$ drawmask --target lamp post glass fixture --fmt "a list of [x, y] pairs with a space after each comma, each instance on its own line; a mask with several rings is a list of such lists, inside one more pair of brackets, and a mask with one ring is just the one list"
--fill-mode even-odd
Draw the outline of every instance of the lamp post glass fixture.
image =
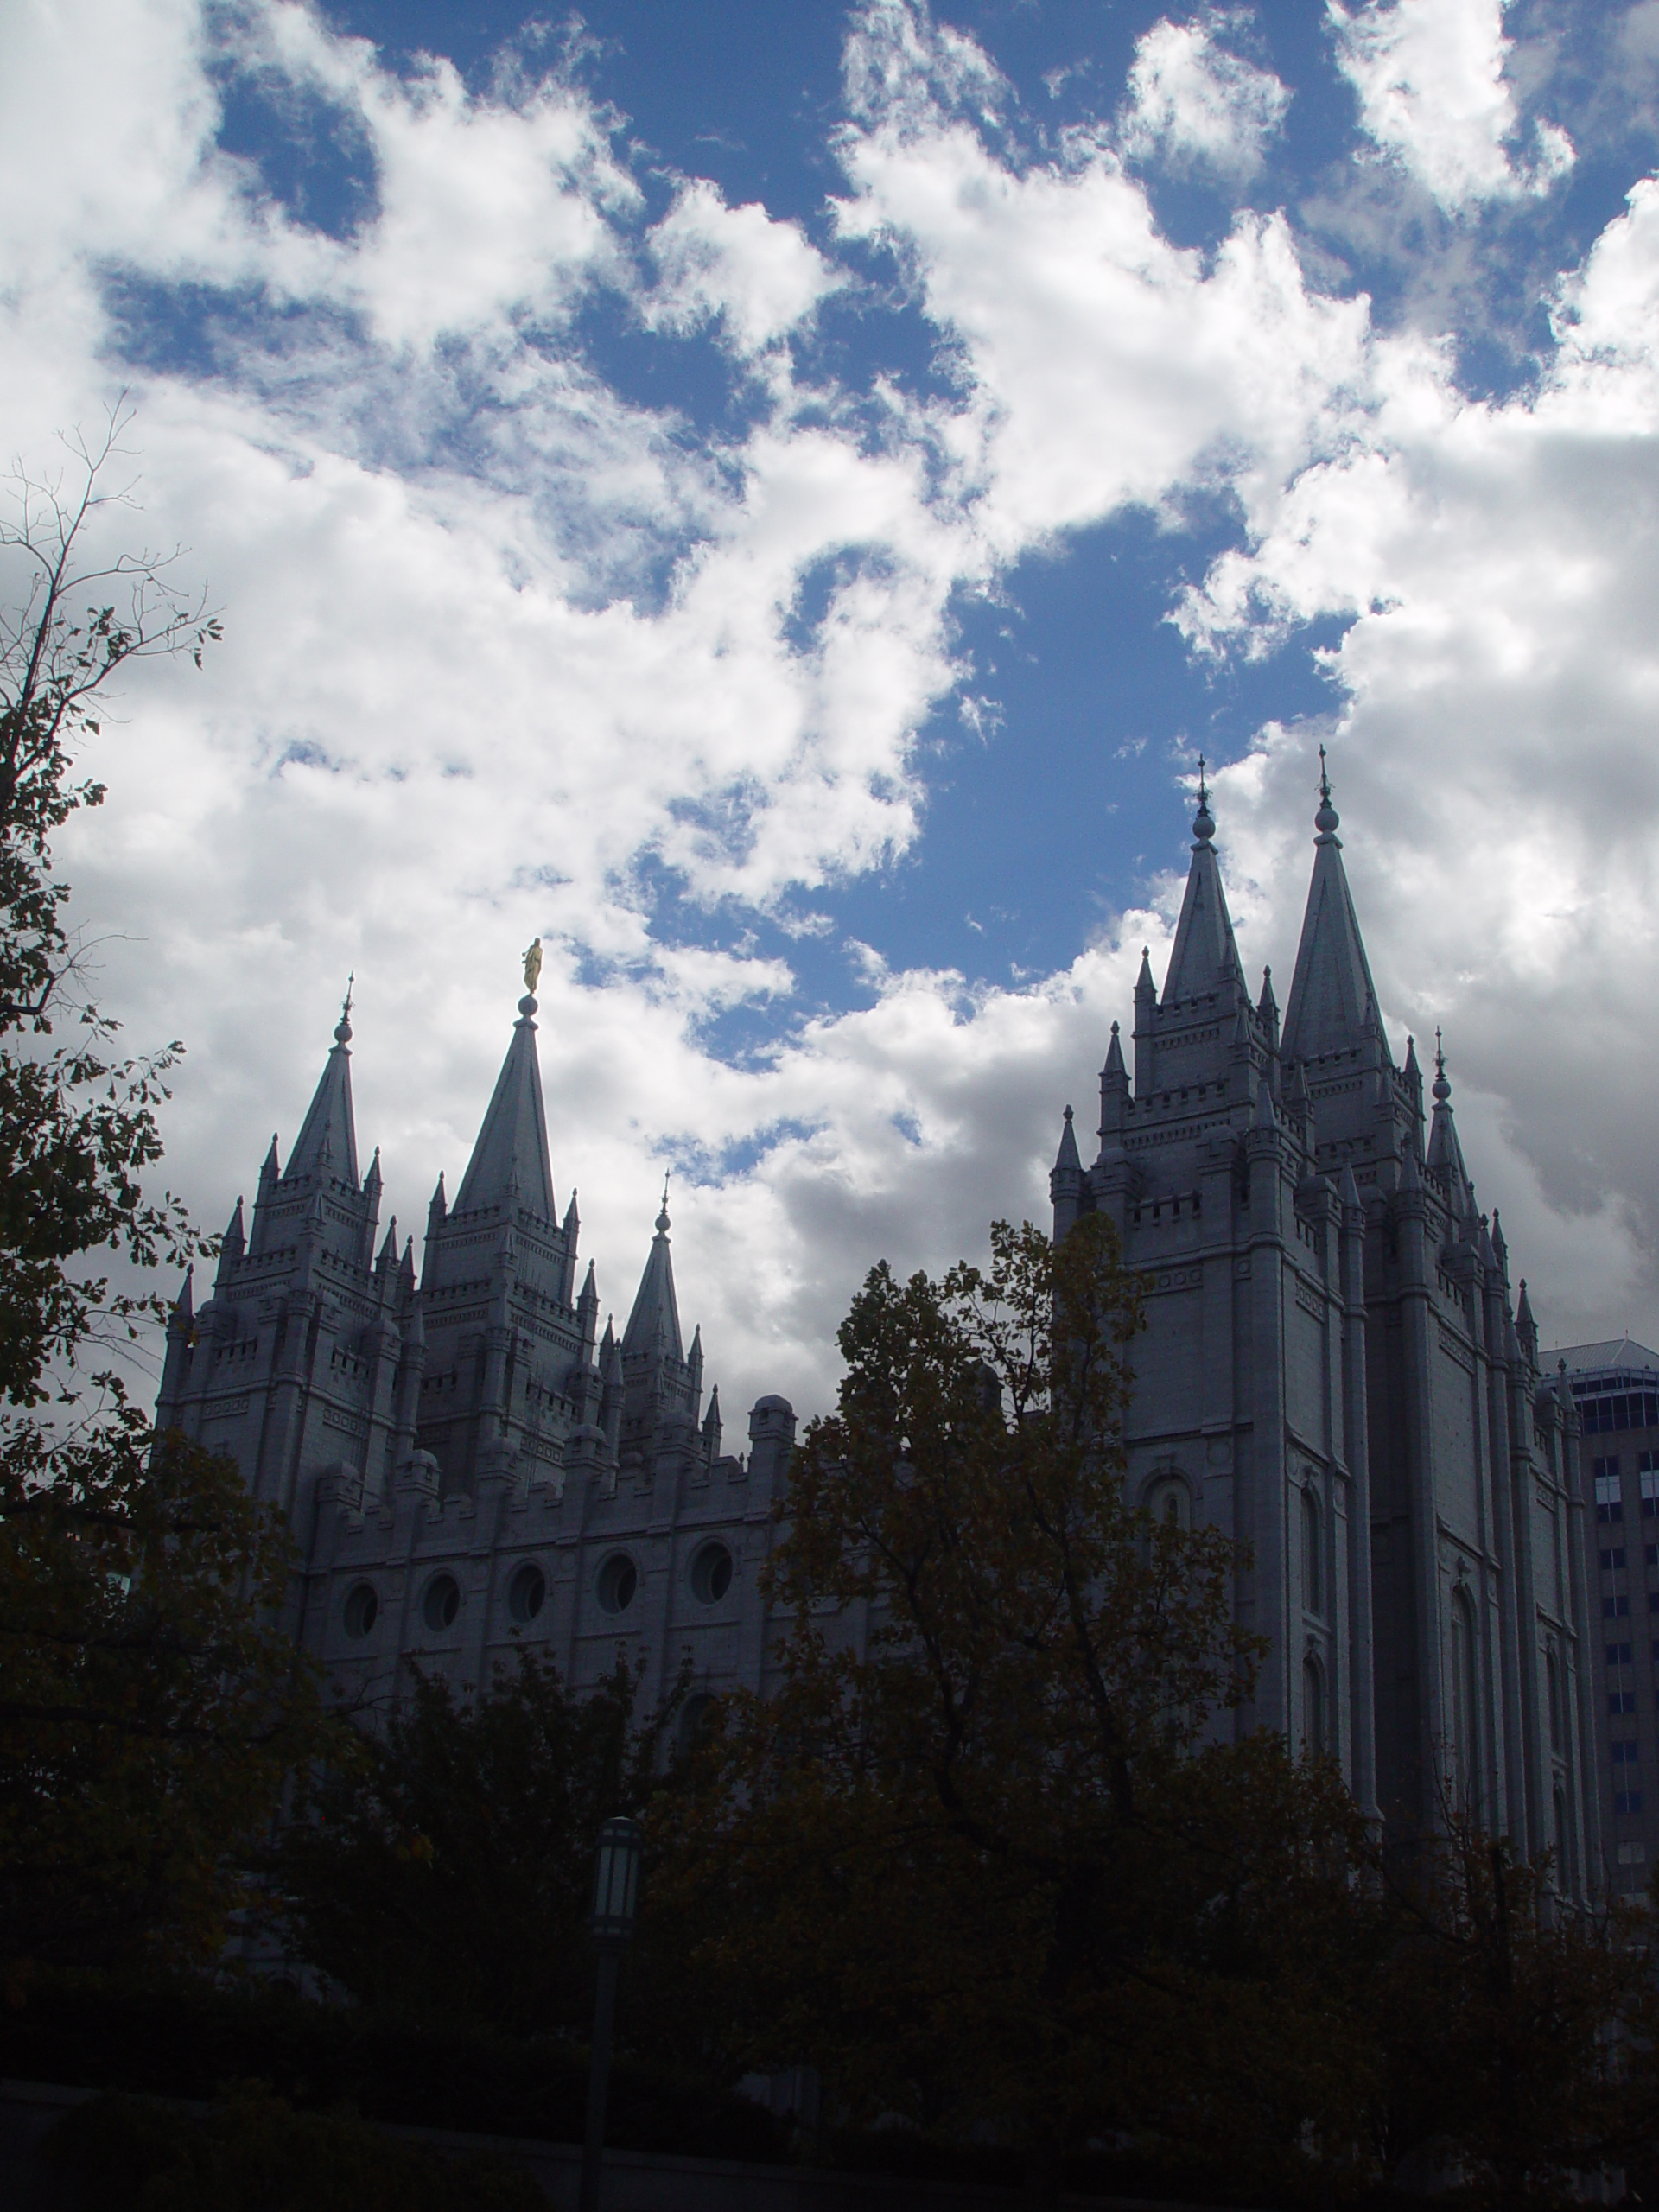
[[601, 1828], [597, 1850], [592, 1931], [599, 1958], [586, 2133], [581, 2177], [580, 2212], [598, 2212], [609, 2066], [620, 1959], [632, 1934], [644, 1835], [639, 1821], [626, 1816], [608, 1819]]

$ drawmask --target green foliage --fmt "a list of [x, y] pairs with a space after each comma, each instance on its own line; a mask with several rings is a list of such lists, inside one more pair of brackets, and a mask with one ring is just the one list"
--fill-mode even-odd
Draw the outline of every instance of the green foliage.
[[[99, 452], [79, 448], [79, 488], [67, 499], [23, 480], [0, 539], [9, 574], [28, 576], [22, 605], [0, 615], [0, 1967], [13, 1996], [38, 1966], [199, 1962], [214, 1956], [246, 1885], [234, 1870], [274, 1814], [287, 1766], [319, 1740], [317, 1691], [278, 1622], [289, 1561], [280, 1529], [250, 1504], [234, 1467], [175, 1439], [158, 1446], [114, 1374], [86, 1375], [90, 1356], [160, 1317], [164, 1305], [76, 1263], [100, 1248], [140, 1270], [181, 1264], [204, 1249], [175, 1199], [146, 1200], [140, 1179], [162, 1154], [155, 1113], [176, 1046], [153, 1060], [110, 1063], [111, 1027], [79, 997], [77, 948], [62, 921], [67, 887], [52, 872], [51, 836], [76, 810], [102, 802], [100, 785], [72, 781], [71, 744], [97, 729], [90, 702], [117, 670], [154, 652], [200, 652], [218, 626], [171, 588], [165, 563], [145, 555], [82, 562], [83, 533], [99, 534], [118, 497], [99, 488], [120, 424]], [[79, 1032], [71, 1047], [47, 1041], [65, 1016]]]
[[297, 2113], [260, 2083], [239, 2086], [204, 2116], [122, 2094], [101, 2097], [72, 2113], [53, 2131], [51, 2164], [75, 2203], [94, 2212], [118, 2202], [137, 2212], [539, 2212], [546, 2200], [531, 2174], [498, 2158], [473, 2153], [454, 2156], [390, 2136], [351, 2113]]
[[161, 1301], [111, 1287], [108, 1277], [67, 1274], [66, 1263], [103, 1246], [142, 1268], [184, 1261], [201, 1249], [176, 1200], [146, 1203], [137, 1179], [162, 1156], [153, 1112], [180, 1046], [149, 1059], [111, 1061], [106, 1050], [116, 1028], [75, 994], [79, 962], [62, 917], [69, 887], [54, 874], [50, 839], [73, 812], [103, 803], [103, 785], [71, 779], [76, 737], [99, 734], [92, 702], [118, 670], [145, 657], [188, 652], [200, 667], [203, 648], [219, 636], [218, 622], [172, 586], [168, 563], [150, 555], [80, 557], [87, 532], [99, 533], [124, 495], [100, 488], [99, 477], [117, 456], [118, 417], [100, 449], [73, 448], [74, 490], [16, 480], [13, 518], [0, 524], [0, 554], [28, 579], [20, 606], [0, 611], [0, 1035], [45, 1039], [67, 1015], [81, 1033], [73, 1047], [0, 1048], [0, 1398], [15, 1408], [37, 1406], [49, 1393], [48, 1370], [74, 1363], [87, 1343], [137, 1335], [143, 1320], [160, 1317]]
[[0, 1468], [0, 1954], [14, 1986], [33, 1967], [211, 1962], [246, 1891], [241, 1864], [273, 1815], [292, 1762], [315, 1751], [322, 1722], [317, 1692], [276, 1618], [286, 1592], [289, 1550], [279, 1526], [251, 1504], [235, 1465], [173, 1437], [156, 1444], [138, 1414], [127, 1409], [56, 1442], [26, 1424], [11, 1430]]
[[359, 2001], [420, 2018], [483, 2022], [505, 2032], [586, 2031], [594, 1998], [589, 1922], [595, 1840], [602, 1820], [644, 1802], [658, 1786], [661, 1738], [674, 1705], [636, 1724], [637, 1679], [623, 1666], [584, 1694], [571, 1693], [547, 1660], [525, 1649], [471, 1700], [456, 1700], [447, 1681], [410, 1668], [407, 1698], [350, 1766], [330, 1769], [312, 1784], [282, 1838], [274, 1871], [273, 1898], [302, 1955]]
[[[677, 1798], [658, 1808], [664, 1885], [691, 1925], [753, 2063], [814, 2061], [852, 2115], [899, 2113], [941, 2133], [993, 2123], [1006, 2138], [1062, 2145], [1118, 2128], [1161, 2127], [1171, 2141], [1220, 2138], [1236, 2123], [1232, 2097], [1263, 2107], [1262, 2051], [1202, 2079], [1185, 2057], [1219, 1987], [1247, 2037], [1268, 2024], [1310, 2052], [1329, 2041], [1330, 2020], [1308, 2007], [1284, 1916], [1310, 1909], [1327, 1924], [1363, 1837], [1337, 1777], [1263, 1738], [1201, 1748], [1213, 1721], [1248, 1694], [1259, 1647], [1232, 1618], [1233, 1547], [1220, 1533], [1155, 1522], [1124, 1497], [1122, 1427], [1141, 1299], [1108, 1222], [1093, 1216], [1057, 1248], [1031, 1227], [994, 1226], [989, 1272], [958, 1266], [938, 1282], [874, 1270], [840, 1333], [848, 1370], [836, 1416], [810, 1426], [791, 1475], [790, 1522], [769, 1573], [791, 1622], [775, 1699], [734, 1701]], [[1297, 2142], [1307, 2106], [1288, 2092], [1262, 2110], [1279, 2154]]]
[[1440, 1838], [1421, 1847], [1403, 1874], [1391, 1882], [1383, 1913], [1389, 1941], [1363, 1991], [1379, 2057], [1373, 2133], [1379, 2167], [1390, 2177], [1421, 2185], [1437, 2173], [1457, 2172], [1475, 2202], [1504, 2208], [1572, 2201], [1580, 2175], [1604, 2165], [1650, 2162], [1659, 2120], [1659, 2080], [1655, 2058], [1659, 2005], [1652, 1913], [1626, 1906], [1592, 1913], [1570, 1910], [1554, 1897], [1550, 1856], [1529, 1863], [1451, 1810]]
[[1358, 2200], [1395, 2179], [1460, 2183], [1466, 2201], [1505, 2207], [1560, 2202], [1579, 2172], [1649, 2154], [1659, 2105], [1659, 1999], [1649, 1916], [1574, 1913], [1555, 1900], [1549, 1859], [1523, 1866], [1455, 1817], [1408, 1860], [1367, 1832], [1334, 1767], [1262, 1731], [1240, 1738], [1217, 1720], [1248, 1694], [1258, 1646], [1232, 1623], [1233, 1553], [1217, 1534], [1154, 1524], [1124, 1497], [1122, 1422], [1141, 1303], [1109, 1224], [1090, 1217], [1056, 1249], [1032, 1228], [994, 1227], [992, 1268], [902, 1282], [875, 1268], [840, 1332], [848, 1370], [836, 1416], [807, 1430], [769, 1583], [789, 1620], [774, 1699], [735, 1698], [653, 1817], [659, 1912], [679, 1915], [728, 2045], [756, 2066], [813, 2062], [852, 2119], [899, 2115], [940, 2140], [991, 2130], [1045, 2160], [1104, 2137], [1190, 2190], [1262, 2192], [1282, 2204]]

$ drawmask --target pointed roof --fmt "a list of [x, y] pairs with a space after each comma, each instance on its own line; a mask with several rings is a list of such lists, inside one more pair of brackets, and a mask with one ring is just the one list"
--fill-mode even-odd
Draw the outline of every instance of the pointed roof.
[[334, 1043], [282, 1179], [285, 1183], [308, 1175], [323, 1174], [358, 1188], [359, 1179], [350, 1075], [350, 988], [340, 1021], [334, 1031]]
[[458, 1214], [510, 1203], [552, 1226], [556, 1223], [543, 1101], [535, 1039], [536, 1000], [527, 995], [519, 1001], [519, 1015], [454, 1208]]
[[1121, 1042], [1119, 1023], [1112, 1022], [1108, 1052], [1103, 1071], [1103, 1078], [1128, 1086], [1128, 1072]]
[[1599, 1371], [1639, 1370], [1659, 1370], [1659, 1354], [1626, 1336], [1619, 1339], [1601, 1341], [1560, 1348], [1547, 1354], [1549, 1360], [1561, 1363], [1569, 1374], [1593, 1374]]
[[666, 1185], [663, 1205], [656, 1221], [656, 1232], [622, 1342], [624, 1356], [635, 1356], [649, 1351], [660, 1333], [665, 1353], [677, 1363], [684, 1358], [670, 1251]]
[[1383, 1063], [1391, 1065], [1377, 1010], [1376, 995], [1341, 858], [1341, 842], [1335, 833], [1340, 819], [1332, 800], [1322, 748], [1321, 803], [1316, 813], [1315, 861], [1282, 1033], [1281, 1053], [1286, 1059], [1309, 1059], [1331, 1052], [1351, 1049], [1373, 1032], [1380, 1043]]
[[1473, 1188], [1464, 1162], [1451, 1105], [1451, 1086], [1445, 1074], [1445, 1058], [1440, 1032], [1437, 1028], [1436, 1077], [1431, 1088], [1434, 1102], [1427, 1156], [1427, 1166], [1439, 1175], [1447, 1188], [1454, 1213], [1462, 1219], [1473, 1212]]
[[1223, 981], [1236, 978], [1242, 972], [1213, 844], [1215, 824], [1209, 810], [1200, 764], [1199, 806], [1194, 819], [1191, 864], [1173, 948], [1160, 1003], [1165, 1006], [1215, 989]]
[[1069, 1104], [1064, 1109], [1063, 1131], [1054, 1166], [1055, 1173], [1072, 1170], [1081, 1173], [1081, 1164], [1075, 1137], [1073, 1110]]

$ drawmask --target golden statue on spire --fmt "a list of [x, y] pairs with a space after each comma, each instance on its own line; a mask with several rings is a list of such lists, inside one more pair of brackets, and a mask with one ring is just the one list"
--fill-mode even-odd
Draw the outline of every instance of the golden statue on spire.
[[524, 977], [526, 992], [531, 995], [535, 994], [543, 965], [542, 939], [537, 935], [524, 955]]

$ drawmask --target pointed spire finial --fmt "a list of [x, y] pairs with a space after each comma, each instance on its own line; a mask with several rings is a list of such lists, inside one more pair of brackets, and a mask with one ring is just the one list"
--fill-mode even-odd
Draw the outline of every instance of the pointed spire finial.
[[1322, 743], [1319, 749], [1320, 763], [1319, 793], [1320, 804], [1314, 818], [1315, 826], [1321, 836], [1332, 836], [1339, 825], [1339, 817], [1332, 802], [1325, 747]]
[[346, 990], [343, 999], [340, 1020], [334, 1033], [336, 1042], [343, 1046], [348, 1044], [353, 1035], [350, 1020], [354, 984], [354, 969], [348, 976]]
[[658, 1234], [667, 1234], [671, 1225], [668, 1211], [670, 1173], [665, 1171], [661, 1209], [656, 1221], [655, 1227]]
[[1209, 791], [1205, 779], [1205, 759], [1200, 753], [1198, 763], [1198, 809], [1192, 825], [1194, 836], [1199, 842], [1207, 844], [1214, 836], [1215, 824], [1209, 806]]
[[1432, 1088], [1432, 1095], [1438, 1104], [1445, 1104], [1451, 1096], [1451, 1087], [1445, 1073], [1446, 1064], [1441, 1030], [1437, 1025], [1436, 1033], [1436, 1050], [1434, 1058], [1436, 1077]]

